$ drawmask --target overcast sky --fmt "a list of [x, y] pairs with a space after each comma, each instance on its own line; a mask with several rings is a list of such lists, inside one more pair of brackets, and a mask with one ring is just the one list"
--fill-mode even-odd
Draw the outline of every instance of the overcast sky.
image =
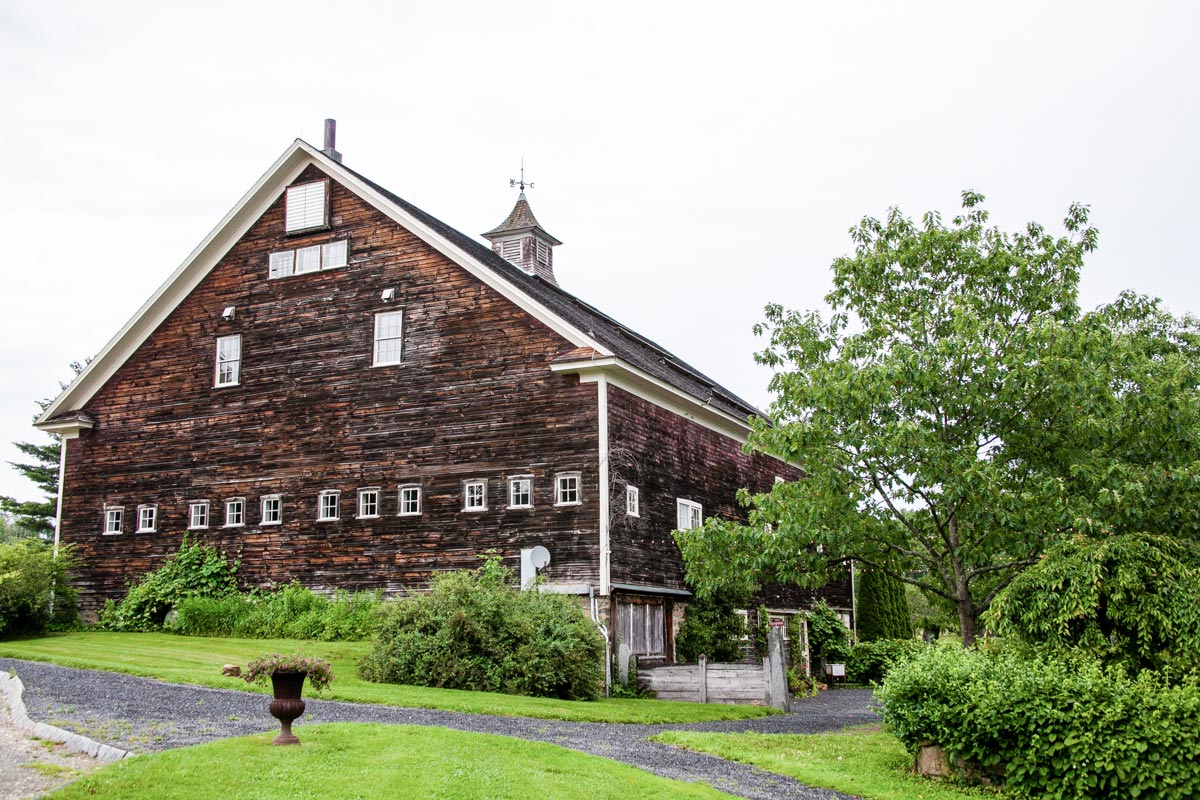
[[[1200, 214], [1197, 6], [1186, 3], [1113, 3], [637, 2], [149, 3], [0, 1], [0, 223], [4, 255], [0, 286], [0, 461], [18, 458], [12, 440], [44, 440], [29, 424], [37, 399], [55, 395], [72, 362], [94, 356], [297, 136], [321, 147], [322, 119], [335, 117], [345, 163], [458, 229], [474, 236], [504, 220], [516, 197], [508, 185], [524, 156], [533, 208], [544, 228], [565, 243], [555, 254], [561, 286], [658, 342], [755, 404], [769, 403], [751, 329], [767, 302], [815, 309], [830, 286], [829, 263], [852, 248], [846, 230], [865, 214], [955, 212], [963, 188], [987, 194], [993, 222], [1010, 229], [1035, 219], [1057, 231], [1071, 201], [1090, 203], [1101, 244], [1083, 271], [1083, 302], [1093, 307], [1126, 288], [1163, 297], [1174, 312], [1200, 310], [1192, 240]], [[34, 498], [32, 484], [3, 467], [0, 493]]]

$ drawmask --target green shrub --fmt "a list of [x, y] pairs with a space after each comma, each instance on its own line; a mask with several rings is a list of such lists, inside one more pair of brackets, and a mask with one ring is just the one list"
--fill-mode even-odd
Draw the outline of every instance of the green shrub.
[[922, 642], [914, 639], [878, 639], [871, 641], [860, 642], [851, 647], [847, 662], [847, 679], [854, 683], [877, 683], [883, 680], [886, 675], [894, 665], [929, 647]]
[[339, 589], [331, 598], [313, 592], [295, 582], [273, 592], [257, 592], [219, 597], [192, 597], [183, 599], [176, 607], [177, 614], [168, 627], [174, 632], [186, 635], [250, 638], [288, 638], [330, 641], [356, 641], [370, 638], [377, 629], [382, 598], [379, 592], [350, 593]]
[[511, 573], [493, 556], [477, 570], [446, 573], [434, 578], [430, 592], [404, 599], [388, 606], [371, 652], [360, 662], [359, 673], [365, 680], [575, 699], [598, 698], [603, 682], [604, 640], [576, 602], [567, 596], [514, 589]]
[[703, 597], [698, 596], [687, 606], [684, 619], [676, 639], [676, 650], [679, 660], [685, 662], [696, 662], [703, 653], [712, 662], [733, 662], [741, 660], [741, 648], [746, 629], [744, 619], [736, 613], [737, 599], [720, 594], [711, 594]]
[[877, 693], [889, 726], [911, 752], [927, 741], [940, 744], [950, 756], [972, 762], [1019, 794], [1051, 798], [1188, 798], [1200, 795], [1200, 772], [1194, 765], [1200, 757], [1200, 683], [1189, 677], [1172, 686], [1161, 673], [1146, 671], [1131, 679], [1122, 667], [1108, 667], [1084, 654], [1033, 652], [1005, 646], [966, 650], [951, 646], [931, 648], [894, 667]]
[[41, 632], [49, 627], [64, 627], [77, 620], [76, 592], [67, 585], [67, 571], [73, 564], [70, 549], [66, 547], [60, 549], [59, 559], [55, 559], [51, 547], [37, 539], [24, 539], [0, 544], [0, 638], [21, 634]]
[[240, 562], [229, 563], [223, 551], [190, 541], [185, 535], [177, 553], [168, 557], [160, 568], [146, 574], [136, 583], [131, 585], [124, 599], [118, 603], [108, 601], [100, 613], [100, 626], [109, 630], [128, 631], [160, 630], [168, 613], [187, 597], [220, 597], [236, 592], [236, 573]]
[[842, 663], [848, 658], [850, 650], [850, 632], [842, 622], [837, 613], [821, 601], [808, 613], [809, 641], [813, 659], [822, 659], [828, 663]]

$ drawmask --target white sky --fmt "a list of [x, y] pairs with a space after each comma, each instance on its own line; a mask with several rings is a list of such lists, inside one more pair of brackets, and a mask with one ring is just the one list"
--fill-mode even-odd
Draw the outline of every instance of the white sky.
[[[1198, 6], [1186, 3], [994, 3], [639, 2], [147, 3], [0, 0], [0, 233], [0, 461], [19, 457], [11, 440], [43, 440], [28, 424], [37, 399], [55, 395], [71, 361], [94, 355], [297, 136], [320, 147], [324, 117], [337, 118], [344, 162], [463, 232], [476, 235], [502, 221], [516, 198], [508, 183], [525, 157], [532, 207], [543, 225], [566, 244], [555, 252], [562, 286], [673, 351], [753, 403], [767, 405], [766, 375], [751, 358], [762, 345], [750, 332], [767, 302], [814, 309], [829, 287], [829, 263], [851, 249], [847, 228], [896, 204], [913, 217], [935, 208], [951, 216], [965, 187], [987, 194], [993, 222], [1011, 230], [1035, 219], [1057, 231], [1070, 201], [1088, 202], [1102, 237], [1082, 279], [1084, 306], [1095, 306], [1127, 287], [1164, 298], [1176, 313], [1200, 309], [1191, 239], [1200, 211]], [[33, 485], [0, 464], [0, 493], [33, 498]]]

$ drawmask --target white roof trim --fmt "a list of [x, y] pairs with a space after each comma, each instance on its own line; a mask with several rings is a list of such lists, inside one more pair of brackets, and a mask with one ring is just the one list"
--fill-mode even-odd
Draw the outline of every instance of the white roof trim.
[[602, 374], [612, 384], [645, 400], [744, 444], [752, 430], [747, 420], [718, 409], [616, 357], [605, 356], [598, 358], [556, 363], [551, 365], [552, 371], [567, 374], [579, 374], [581, 382], [597, 382]]
[[40, 428], [57, 415], [82, 408], [184, 300], [303, 170], [312, 163], [384, 214], [415, 234], [455, 263], [545, 324], [576, 347], [590, 347], [607, 356], [608, 350], [491, 269], [480, 262], [304, 141], [297, 139], [263, 175], [73, 381], [45, 410], [35, 424]]

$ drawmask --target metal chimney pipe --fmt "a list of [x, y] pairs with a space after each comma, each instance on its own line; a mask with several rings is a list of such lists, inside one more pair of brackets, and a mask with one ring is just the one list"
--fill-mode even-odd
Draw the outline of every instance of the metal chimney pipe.
[[342, 156], [336, 149], [336, 120], [328, 118], [324, 120], [324, 146], [322, 152], [338, 163], [342, 163]]

